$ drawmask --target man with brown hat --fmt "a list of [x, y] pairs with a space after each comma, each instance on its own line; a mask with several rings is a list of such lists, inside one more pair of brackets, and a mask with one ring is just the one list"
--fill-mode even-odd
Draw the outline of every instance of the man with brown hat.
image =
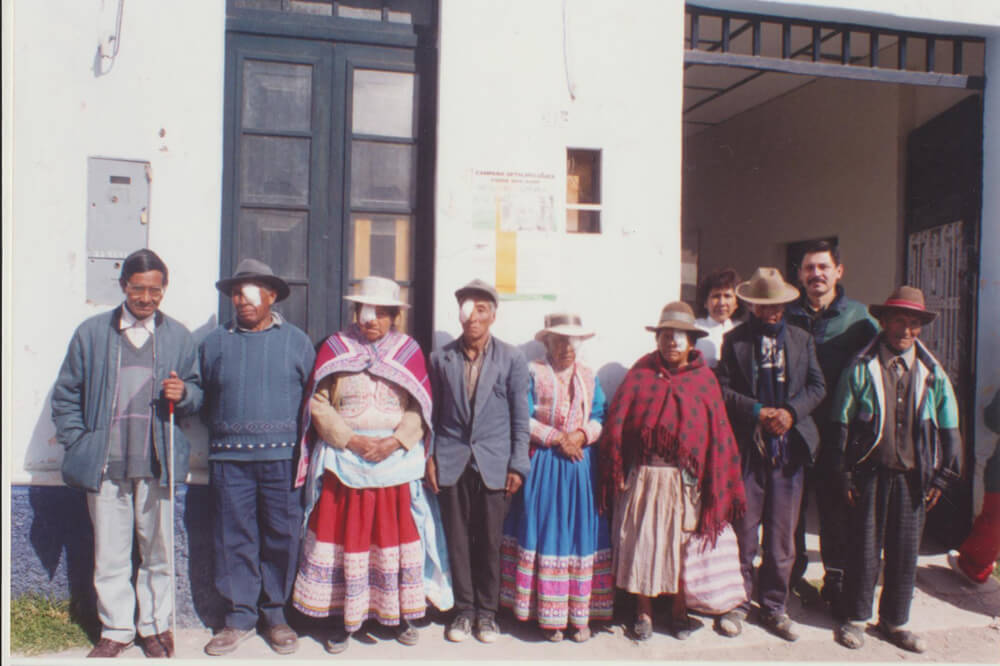
[[[753, 563], [760, 547], [758, 530], [762, 524], [764, 550], [758, 578], [758, 596], [761, 625], [788, 642], [799, 638], [785, 610], [791, 572], [795, 557], [794, 535], [800, 508], [805, 465], [813, 461], [819, 447], [819, 434], [811, 414], [825, 395], [825, 385], [812, 336], [800, 328], [784, 325], [784, 305], [798, 299], [798, 290], [786, 283], [777, 269], [762, 267], [736, 289], [737, 296], [749, 305], [752, 313], [748, 322], [725, 335], [720, 360], [716, 368], [730, 420], [741, 451], [747, 511], [734, 525], [739, 543], [741, 567], [748, 600], [752, 597]], [[741, 607], [743, 616], [749, 611], [749, 600]]]
[[210, 486], [214, 504], [214, 557], [216, 589], [226, 604], [225, 627], [206, 644], [205, 653], [215, 656], [229, 653], [254, 634], [260, 616], [265, 622], [265, 639], [278, 654], [289, 654], [297, 649], [297, 636], [285, 620], [284, 609], [295, 577], [302, 518], [300, 491], [293, 489], [293, 454], [299, 438], [299, 407], [316, 357], [311, 341], [303, 332], [270, 308], [290, 294], [289, 286], [264, 263], [254, 259], [241, 260], [233, 277], [217, 281], [217, 289], [231, 298], [236, 319], [210, 332], [201, 345], [200, 357], [205, 393], [203, 416], [210, 430], [209, 453]]
[[918, 339], [922, 326], [932, 322], [937, 314], [926, 309], [922, 290], [904, 285], [895, 290], [883, 304], [870, 305], [869, 310], [881, 323], [882, 333], [858, 354], [841, 377], [833, 402], [833, 417], [841, 426], [837, 466], [841, 473], [843, 493], [851, 507], [845, 596], [849, 620], [838, 626], [835, 639], [847, 648], [858, 649], [864, 644], [862, 621], [871, 617], [875, 586], [884, 560], [884, 576], [876, 631], [897, 646], [913, 652], [924, 652], [926, 641], [905, 629], [915, 581], [918, 549], [926, 512], [936, 504], [945, 488], [959, 476], [961, 446], [956, 398], [945, 370]]

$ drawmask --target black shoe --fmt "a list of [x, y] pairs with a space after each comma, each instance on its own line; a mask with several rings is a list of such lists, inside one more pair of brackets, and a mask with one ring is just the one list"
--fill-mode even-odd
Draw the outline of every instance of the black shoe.
[[339, 654], [343, 652], [347, 649], [350, 636], [340, 622], [338, 621], [339, 626], [335, 626], [328, 637], [324, 642], [324, 649], [330, 654]]
[[454, 642], [463, 642], [471, 636], [472, 632], [472, 625], [471, 618], [465, 615], [457, 615], [452, 621], [447, 629], [446, 636], [447, 640]]
[[910, 631], [899, 628], [892, 628], [880, 621], [875, 627], [876, 631], [896, 646], [908, 651], [916, 653], [921, 653], [925, 652], [927, 648], [926, 641]]
[[653, 630], [652, 619], [647, 615], [641, 614], [636, 617], [633, 627], [633, 634], [636, 640], [641, 641], [645, 641], [652, 637]]
[[415, 646], [419, 640], [419, 633], [413, 625], [408, 620], [402, 620], [399, 628], [399, 632], [397, 635], [397, 641], [402, 644], [408, 646]]
[[798, 640], [799, 635], [795, 630], [794, 624], [785, 612], [776, 615], [766, 616], [761, 615], [761, 625], [766, 629], [775, 635], [787, 641], [792, 642]]
[[695, 631], [701, 627], [701, 623], [696, 620], [685, 613], [683, 616], [675, 618], [671, 616], [669, 620], [669, 630], [672, 636], [678, 640], [687, 640]]
[[495, 643], [499, 636], [499, 629], [494, 617], [491, 615], [484, 615], [477, 618], [476, 627], [476, 638], [483, 643]]

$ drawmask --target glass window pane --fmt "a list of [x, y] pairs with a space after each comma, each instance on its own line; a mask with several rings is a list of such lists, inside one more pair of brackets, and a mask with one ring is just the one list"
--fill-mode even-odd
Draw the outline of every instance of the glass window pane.
[[274, 62], [255, 60], [245, 60], [243, 72], [243, 99], [242, 122], [245, 129], [270, 129], [296, 131], [309, 131], [311, 126], [311, 115], [312, 69], [310, 65]]
[[287, 320], [304, 331], [308, 331], [308, 287], [305, 285], [290, 285], [290, 294], [288, 298], [272, 307], [277, 311]]
[[238, 233], [238, 258], [256, 258], [268, 264], [276, 274], [286, 279], [307, 279], [307, 258], [308, 217], [307, 212], [246, 209], [242, 209], [239, 214]]
[[412, 280], [413, 250], [411, 217], [406, 216], [356, 214], [352, 216], [352, 229], [353, 247], [349, 257], [349, 274], [352, 280], [358, 280], [370, 275], [376, 275], [400, 282], [408, 282]]
[[415, 151], [413, 145], [379, 143], [364, 141], [354, 141], [352, 145], [351, 172], [351, 205], [357, 207], [380, 206], [398, 206], [412, 208], [414, 201], [414, 167]]
[[357, 134], [366, 134], [412, 138], [414, 134], [414, 116], [413, 111], [414, 89], [414, 74], [405, 72], [396, 72], [358, 69], [354, 71], [352, 131]]
[[366, 20], [381, 21], [382, 17], [382, 0], [338, 0], [336, 7], [337, 16], [347, 18], [362, 19]]
[[243, 136], [241, 145], [240, 186], [241, 204], [285, 205], [309, 205], [309, 174], [310, 140], [302, 138]]
[[288, 7], [289, 12], [331, 16], [333, 12], [333, 5], [331, 0], [290, 0]]
[[600, 150], [567, 149], [567, 203], [600, 204]]

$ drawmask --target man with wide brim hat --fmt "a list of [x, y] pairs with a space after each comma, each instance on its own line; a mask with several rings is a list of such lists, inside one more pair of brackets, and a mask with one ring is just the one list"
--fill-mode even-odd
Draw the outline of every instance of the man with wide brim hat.
[[789, 303], [799, 298], [799, 291], [793, 286], [784, 281], [781, 273], [778, 269], [770, 267], [760, 267], [752, 275], [750, 279], [737, 285], [736, 290], [737, 297], [746, 302], [753, 305], [779, 305]]
[[291, 593], [298, 553], [302, 516], [300, 491], [293, 488], [294, 471], [293, 460], [299, 436], [299, 410], [316, 354], [308, 336], [270, 307], [289, 296], [289, 286], [263, 262], [250, 258], [240, 261], [233, 277], [217, 281], [216, 287], [231, 298], [235, 319], [211, 331], [202, 343], [200, 355], [206, 401], [202, 419], [208, 424], [210, 489], [214, 504], [214, 563], [216, 587], [225, 604], [224, 627], [203, 648], [211, 656], [228, 654], [253, 635], [259, 620], [263, 620], [263, 636], [275, 651], [283, 655], [297, 650], [297, 635], [288, 625], [283, 608]]
[[573, 313], [552, 313], [544, 316], [544, 327], [535, 334], [534, 339], [539, 342], [544, 342], [546, 337], [550, 335], [555, 335], [585, 340], [593, 337], [595, 333], [590, 329], [583, 326], [581, 317]]
[[369, 276], [362, 279], [357, 285], [353, 294], [343, 296], [344, 300], [365, 305], [402, 308], [410, 308], [410, 304], [400, 299], [400, 286], [394, 280], [376, 276]]
[[918, 549], [926, 512], [933, 508], [949, 485], [959, 478], [961, 444], [957, 403], [947, 372], [919, 340], [920, 330], [937, 316], [927, 309], [921, 289], [905, 285], [896, 288], [883, 303], [870, 305], [869, 311], [878, 318], [883, 331], [857, 355], [840, 378], [833, 402], [833, 417], [841, 428], [836, 462], [844, 498], [851, 505], [845, 601], [848, 620], [838, 626], [834, 637], [843, 645], [856, 650], [864, 643], [864, 622], [871, 617], [879, 569], [884, 571], [876, 631], [895, 645], [912, 652], [924, 652], [927, 642], [906, 628], [915, 581]]
[[661, 311], [659, 322], [654, 326], [646, 326], [646, 331], [655, 332], [666, 328], [688, 332], [697, 339], [708, 335], [708, 332], [696, 325], [694, 313], [690, 306], [683, 302], [679, 301], [667, 304]]
[[784, 307], [798, 297], [798, 291], [784, 280], [778, 269], [760, 266], [749, 279], [736, 287], [736, 295], [751, 306], [749, 321], [725, 334], [719, 363], [715, 367], [733, 429], [741, 451], [747, 512], [733, 524], [739, 543], [742, 574], [748, 600], [736, 611], [744, 617], [750, 608], [755, 558], [761, 546], [759, 532], [762, 525], [764, 550], [757, 587], [761, 624], [773, 634], [792, 642], [799, 637], [786, 611], [790, 578], [796, 554], [794, 537], [804, 485], [805, 467], [814, 462], [819, 448], [819, 433], [811, 414], [825, 397], [825, 382], [815, 351], [814, 337], [802, 329], [784, 323]]
[[216, 283], [217, 289], [228, 296], [232, 296], [233, 288], [246, 283], [255, 283], [266, 287], [274, 291], [276, 295], [275, 302], [280, 302], [289, 296], [290, 288], [284, 280], [274, 274], [270, 266], [261, 261], [251, 258], [246, 258], [240, 261], [233, 276], [229, 278], [220, 279]]

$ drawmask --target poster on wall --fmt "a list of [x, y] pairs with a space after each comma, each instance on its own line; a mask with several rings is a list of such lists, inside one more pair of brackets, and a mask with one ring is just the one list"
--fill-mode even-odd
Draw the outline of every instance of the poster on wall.
[[560, 268], [559, 239], [556, 203], [559, 192], [554, 173], [538, 170], [471, 169], [470, 173], [469, 210], [475, 249], [481, 263], [477, 264], [483, 272], [491, 262], [494, 281], [502, 300], [555, 300], [558, 289]]

